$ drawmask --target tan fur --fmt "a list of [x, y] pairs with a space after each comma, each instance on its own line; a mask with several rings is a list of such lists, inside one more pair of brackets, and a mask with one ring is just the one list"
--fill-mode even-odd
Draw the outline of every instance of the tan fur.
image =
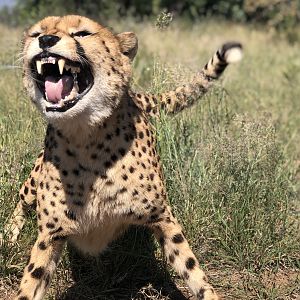
[[[9, 225], [14, 228], [11, 239], [15, 241], [24, 223], [25, 208], [33, 204], [36, 195], [37, 200], [38, 236], [20, 286], [16, 300], [43, 299], [66, 240], [72, 243], [83, 252], [95, 255], [102, 251], [106, 246], [132, 224], [146, 226], [154, 230], [155, 235], [160, 242], [169, 262], [184, 279], [196, 298], [209, 300], [218, 298], [212, 287], [207, 283], [207, 279], [182, 232], [181, 228], [168, 205], [165, 187], [158, 156], [156, 152], [153, 129], [147, 119], [147, 113], [157, 117], [160, 108], [164, 108], [169, 112], [175, 112], [194, 102], [210, 86], [211, 78], [217, 78], [228, 64], [223, 59], [225, 52], [214, 61], [209, 63], [195, 78], [193, 82], [172, 92], [159, 96], [136, 94], [131, 91], [129, 85], [131, 74], [130, 63], [137, 51], [137, 39], [133, 33], [123, 33], [116, 36], [100, 25], [86, 18], [77, 16], [49, 17], [34, 25], [26, 35], [24, 50], [24, 84], [30, 96], [49, 123], [45, 140], [45, 150], [37, 161], [33, 171], [21, 190], [21, 200]], [[51, 48], [51, 52], [73, 60], [80, 60], [76, 46], [77, 39], [94, 71], [94, 86], [74, 107], [64, 113], [50, 113], [45, 111], [45, 101], [36, 86], [30, 72], [29, 64], [33, 57], [40, 52], [36, 34], [51, 34], [61, 37], [58, 43]], [[72, 33], [86, 29], [93, 34], [82, 38], [71, 37]]]

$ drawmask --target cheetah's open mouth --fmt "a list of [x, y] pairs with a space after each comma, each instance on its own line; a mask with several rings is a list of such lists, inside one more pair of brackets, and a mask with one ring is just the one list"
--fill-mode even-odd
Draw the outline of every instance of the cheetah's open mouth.
[[64, 112], [73, 107], [91, 88], [94, 82], [91, 68], [88, 63], [83, 64], [79, 62], [73, 61], [58, 55], [47, 52], [42, 52], [42, 53], [34, 57], [32, 61], [31, 66], [33, 77], [36, 81], [37, 86], [43, 95], [46, 102], [46, 111], [60, 112]]

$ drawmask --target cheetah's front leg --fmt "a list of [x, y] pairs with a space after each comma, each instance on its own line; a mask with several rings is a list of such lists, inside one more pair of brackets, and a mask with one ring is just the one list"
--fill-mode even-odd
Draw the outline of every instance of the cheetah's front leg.
[[[20, 200], [17, 204], [12, 215], [9, 220], [6, 224], [4, 228], [4, 234], [7, 235], [8, 241], [12, 243], [16, 242], [19, 235], [25, 223], [26, 215], [29, 209], [35, 209], [36, 203], [36, 191], [39, 174], [42, 165], [43, 155], [43, 150], [38, 157], [35, 163], [34, 167], [29, 176], [22, 186], [19, 193]], [[0, 233], [0, 244], [4, 243], [4, 237]]]
[[[4, 233], [7, 237], [8, 241], [12, 243], [16, 242], [19, 235], [25, 223], [26, 215], [29, 209], [34, 208], [36, 203], [35, 191], [35, 187], [33, 188], [30, 184], [31, 179], [30, 178], [25, 181], [20, 191], [20, 200], [17, 204], [9, 220], [6, 224], [4, 228]], [[0, 235], [0, 243], [4, 243], [4, 239], [2, 235]], [[24, 193], [26, 190], [27, 194]]]
[[39, 237], [36, 242], [31, 252], [31, 256], [29, 262], [24, 271], [24, 274], [21, 282], [20, 287], [15, 300], [38, 300], [43, 299], [44, 296], [50, 283], [50, 281], [55, 270], [61, 254], [65, 241], [64, 239], [49, 240], [47, 241]]
[[211, 285], [207, 282], [207, 278], [203, 270], [200, 269], [198, 262], [182, 232], [182, 229], [177, 220], [171, 215], [150, 227], [154, 230], [155, 236], [160, 243], [164, 251], [165, 256], [170, 264], [185, 281], [188, 286], [198, 300], [215, 300], [219, 299]]

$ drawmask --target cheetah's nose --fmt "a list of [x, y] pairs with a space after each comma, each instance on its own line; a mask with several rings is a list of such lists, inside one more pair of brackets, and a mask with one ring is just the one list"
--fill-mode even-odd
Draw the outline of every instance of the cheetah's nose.
[[39, 46], [42, 50], [43, 49], [49, 48], [55, 45], [60, 39], [58, 36], [52, 35], [44, 35], [40, 37], [39, 38]]

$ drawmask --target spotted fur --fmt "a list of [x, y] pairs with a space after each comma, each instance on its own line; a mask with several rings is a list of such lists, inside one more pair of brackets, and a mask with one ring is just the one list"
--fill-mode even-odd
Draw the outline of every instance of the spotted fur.
[[[96, 255], [132, 224], [145, 226], [151, 228], [162, 247], [169, 263], [184, 280], [197, 299], [213, 300], [219, 298], [207, 279], [189, 245], [180, 225], [169, 207], [158, 155], [155, 146], [155, 135], [152, 127], [148, 120], [149, 115], [156, 117], [162, 108], [171, 113], [179, 111], [195, 102], [221, 74], [228, 64], [226, 58], [231, 49], [242, 49], [239, 44], [227, 44], [217, 52], [205, 67], [197, 74], [192, 82], [173, 91], [158, 96], [134, 93], [130, 88], [131, 62], [137, 52], [137, 38], [132, 32], [115, 35], [100, 25], [86, 18], [78, 16], [65, 17], [49, 17], [34, 25], [26, 34], [24, 49], [24, 84], [27, 91], [48, 122], [44, 151], [40, 155], [28, 179], [21, 188], [19, 202], [7, 227], [12, 229], [12, 241], [15, 241], [23, 225], [26, 210], [36, 202], [38, 229], [38, 237], [32, 250], [16, 299], [38, 300], [44, 297], [66, 241], [71, 242], [84, 253]], [[37, 37], [45, 35], [54, 35], [59, 37], [59, 41], [47, 50], [73, 60], [84, 59], [93, 68], [94, 84], [90, 91], [72, 108], [64, 112], [47, 112], [45, 99], [37, 87], [31, 74], [30, 63], [35, 55], [41, 52]], [[90, 33], [78, 38], [75, 33], [83, 31]]]

